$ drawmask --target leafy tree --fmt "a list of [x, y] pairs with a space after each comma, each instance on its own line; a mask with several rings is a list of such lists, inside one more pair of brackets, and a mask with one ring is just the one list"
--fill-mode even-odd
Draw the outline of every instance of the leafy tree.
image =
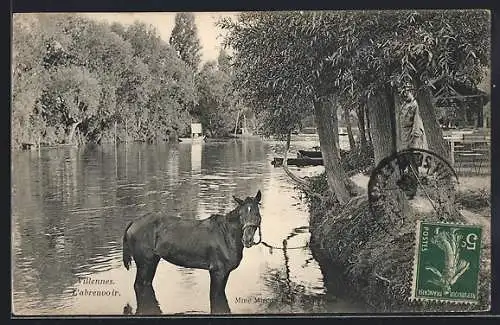
[[196, 71], [201, 63], [201, 56], [200, 52], [201, 48], [200, 42], [197, 33], [197, 27], [195, 23], [195, 18], [193, 13], [186, 12], [176, 13], [175, 20], [175, 24], [169, 42], [172, 47], [176, 50], [182, 60], [188, 64], [192, 68]]
[[[243, 13], [236, 23], [228, 19], [221, 22], [221, 26], [231, 31], [225, 41], [235, 50], [236, 82], [238, 87], [254, 107], [264, 109], [269, 119], [277, 118], [273, 125], [287, 121], [296, 107], [314, 107], [329, 186], [341, 203], [348, 199], [342, 183], [345, 177], [338, 165], [335, 142], [336, 132], [327, 131], [335, 128], [336, 115], [331, 107], [350, 98], [359, 105], [361, 114], [366, 103], [377, 163], [395, 150], [395, 139], [388, 125], [395, 127], [394, 115], [396, 109], [398, 88], [406, 82], [413, 83], [418, 91], [417, 96], [431, 149], [446, 157], [442, 136], [431, 100], [429, 89], [435, 79], [446, 77], [476, 83], [480, 80], [480, 68], [486, 63], [488, 56], [488, 17], [485, 11], [367, 11], [343, 12], [293, 12]], [[293, 122], [282, 124], [282, 132], [290, 132], [286, 128], [295, 127], [299, 122], [301, 117], [297, 115]], [[297, 105], [302, 100], [310, 105]]]
[[[417, 91], [417, 97], [428, 138], [430, 148], [442, 156], [448, 157], [442, 138], [442, 134], [437, 121], [436, 111], [431, 102], [430, 88], [435, 81], [444, 78], [460, 79], [467, 82], [477, 83], [480, 78], [479, 72], [488, 59], [488, 50], [489, 20], [487, 11], [446, 10], [440, 11], [356, 12], [346, 16], [345, 24], [352, 27], [344, 36], [344, 40], [335, 55], [331, 56], [332, 65], [345, 65], [348, 71], [339, 82], [347, 89], [352, 89], [354, 93], [361, 89], [365, 90], [357, 96], [366, 96], [370, 107], [369, 114], [376, 124], [384, 125], [390, 120], [389, 115], [393, 112], [398, 89], [404, 83], [413, 83]], [[381, 153], [377, 161], [392, 150], [383, 146], [383, 142], [374, 147]], [[330, 28], [339, 27], [334, 21], [329, 21]], [[389, 134], [382, 134], [375, 138], [386, 139]], [[383, 107], [392, 107], [387, 112]], [[372, 129], [380, 132], [380, 127]], [[379, 124], [375, 119], [382, 119]]]
[[282, 135], [287, 134], [298, 127], [306, 115], [313, 110], [315, 117], [328, 181], [330, 188], [340, 202], [345, 204], [349, 197], [345, 183], [347, 178], [340, 165], [338, 147], [337, 116], [337, 101], [332, 96], [337, 85], [332, 82], [335, 70], [324, 62], [325, 57], [336, 49], [336, 43], [332, 41], [333, 35], [326, 29], [323, 34], [313, 30], [317, 20], [317, 13], [281, 12], [251, 13], [242, 13], [236, 23], [227, 18], [220, 23], [221, 27], [230, 30], [225, 42], [235, 50], [236, 83], [249, 105], [264, 113], [268, 120], [269, 131]]
[[197, 76], [197, 81], [199, 98], [199, 102], [194, 111], [193, 115], [198, 117], [210, 136], [228, 136], [234, 126], [233, 124], [237, 114], [232, 91], [231, 78], [228, 70], [223, 71], [214, 60], [205, 63]]
[[189, 114], [187, 109], [196, 104], [197, 99], [193, 70], [179, 58], [173, 49], [159, 37], [156, 29], [144, 24], [136, 23], [126, 28], [119, 24], [99, 23], [76, 14], [42, 14], [24, 15], [15, 16], [14, 26], [13, 61], [13, 102], [12, 123], [13, 145], [18, 146], [22, 142], [44, 141], [50, 143], [72, 141], [75, 134], [79, 135], [78, 140], [96, 142], [107, 141], [114, 133], [123, 138], [130, 137], [139, 140], [155, 141], [165, 138], [169, 133], [184, 132], [189, 126]]
[[231, 59], [224, 49], [221, 49], [218, 56], [217, 61], [218, 69], [224, 73], [228, 75], [232, 75]]
[[36, 123], [40, 122], [38, 118], [34, 119], [29, 118], [33, 115], [36, 101], [42, 92], [43, 79], [44, 71], [42, 66], [43, 58], [45, 51], [45, 43], [39, 32], [41, 26], [35, 16], [31, 14], [21, 15], [14, 14], [13, 19], [12, 56], [12, 114], [11, 118], [12, 122], [11, 130], [12, 134], [11, 138], [13, 147], [19, 146], [23, 142], [30, 142], [38, 138], [41, 126], [39, 125], [30, 125], [31, 121]]
[[145, 63], [149, 76], [148, 85], [146, 89], [148, 99], [145, 106], [136, 111], [137, 129], [138, 134], [142, 134], [144, 139], [150, 141], [160, 140], [171, 133], [184, 133], [187, 129], [189, 121], [187, 110], [197, 103], [194, 75], [192, 69], [178, 57], [170, 46], [161, 40], [156, 30], [142, 23], [134, 23], [125, 32], [126, 39], [132, 44], [134, 55]]
[[119, 121], [124, 124], [124, 137], [127, 138], [130, 136], [135, 139], [140, 139], [138, 130], [141, 129], [141, 125], [144, 121], [141, 119], [142, 113], [149, 99], [149, 85], [151, 81], [148, 68], [139, 58], [134, 57], [122, 73], [122, 79], [116, 91], [117, 103], [117, 109], [119, 113]]
[[[110, 25], [103, 23], [98, 23], [88, 20], [84, 20], [67, 31], [72, 34], [71, 56], [74, 63], [83, 66], [91, 72], [99, 75], [99, 82], [101, 86], [101, 94], [98, 109], [98, 114], [81, 125], [83, 130], [92, 141], [99, 141], [102, 136], [102, 129], [107, 129], [119, 122], [126, 120], [126, 115], [129, 107], [122, 105], [122, 98], [123, 93], [119, 93], [119, 90], [126, 81], [123, 77], [130, 68], [133, 63], [132, 46], [120, 36], [111, 30]], [[100, 35], [98, 39], [94, 35]]]
[[91, 73], [83, 68], [74, 67], [62, 68], [58, 69], [51, 73], [49, 77], [49, 82], [43, 96], [42, 113], [53, 123], [62, 122], [67, 131], [67, 142], [72, 143], [75, 130], [78, 125], [87, 119], [95, 115], [99, 104], [101, 89], [97, 78]]

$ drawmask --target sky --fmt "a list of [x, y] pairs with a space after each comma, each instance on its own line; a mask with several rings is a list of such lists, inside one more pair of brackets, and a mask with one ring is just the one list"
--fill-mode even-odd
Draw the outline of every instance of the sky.
[[[198, 29], [198, 35], [202, 48], [201, 52], [202, 56], [201, 59], [205, 62], [209, 60], [216, 60], [221, 46], [222, 39], [220, 36], [222, 32], [215, 24], [217, 20], [223, 17], [227, 17], [236, 18], [237, 12], [199, 12], [195, 14], [195, 22]], [[154, 26], [158, 31], [161, 38], [168, 43], [175, 21], [175, 12], [169, 12], [159, 13], [161, 12], [147, 13], [142, 12], [140, 13], [82, 13], [82, 15], [98, 20], [112, 22], [117, 22], [126, 25], [132, 24], [137, 20]]]

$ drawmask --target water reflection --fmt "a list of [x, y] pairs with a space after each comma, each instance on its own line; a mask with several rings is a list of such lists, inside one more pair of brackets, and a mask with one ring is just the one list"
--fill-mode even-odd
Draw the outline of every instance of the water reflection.
[[196, 142], [192, 144], [191, 145], [191, 167], [192, 175], [197, 175], [201, 174], [202, 162], [202, 149], [203, 143], [199, 142], [200, 143]]
[[[261, 208], [263, 240], [274, 246], [281, 247], [285, 238], [289, 247], [307, 244], [309, 234], [305, 229], [308, 219], [306, 208], [296, 199], [297, 193], [281, 169], [271, 167], [270, 160], [284, 148], [282, 144], [257, 141], [229, 141], [225, 143], [205, 143], [199, 146], [185, 145], [157, 145], [135, 144], [112, 146], [90, 146], [78, 148], [43, 149], [39, 152], [13, 152], [12, 157], [12, 198], [13, 308], [16, 314], [28, 315], [49, 314], [112, 314], [135, 313], [137, 308], [133, 287], [135, 272], [134, 263], [131, 271], [125, 271], [121, 259], [121, 237], [127, 222], [148, 213], [157, 213], [185, 218], [205, 218], [214, 213], [225, 213], [234, 207], [232, 196], [245, 197], [261, 188], [263, 196]], [[284, 299], [296, 295], [301, 301], [328, 296], [323, 285], [321, 272], [308, 249], [288, 249], [286, 259], [283, 251], [272, 251], [262, 245], [245, 250], [241, 264], [229, 277], [226, 293], [232, 313], [279, 312], [281, 307], [259, 303], [245, 303], [239, 298], [258, 297]], [[145, 313], [208, 313], [209, 277], [206, 271], [180, 268], [163, 261], [159, 265], [150, 293], [144, 300], [152, 302]], [[74, 295], [75, 288], [98, 290], [99, 286], [87, 286], [80, 283], [80, 279], [86, 276], [103, 280], [113, 280], [110, 290], [118, 290], [119, 296], [103, 297]], [[322, 312], [340, 310], [336, 304], [312, 309]], [[294, 311], [308, 311], [309, 305], [296, 304]], [[310, 148], [310, 142], [301, 148]]]

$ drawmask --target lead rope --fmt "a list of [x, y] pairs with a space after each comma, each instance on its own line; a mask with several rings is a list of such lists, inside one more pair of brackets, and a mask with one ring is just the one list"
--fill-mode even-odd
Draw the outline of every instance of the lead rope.
[[267, 247], [270, 249], [270, 253], [272, 253], [272, 249], [277, 249], [281, 250], [286, 249], [302, 249], [308, 247], [308, 244], [300, 246], [294, 247], [288, 247], [286, 244], [286, 239], [283, 240], [283, 247], [279, 247], [271, 245], [264, 241], [262, 241], [262, 233], [260, 225], [258, 228], [259, 230], [259, 241], [254, 244], [255, 245], [262, 244], [262, 245]]
[[261, 227], [259, 224], [258, 228], [259, 232], [259, 241], [255, 243], [254, 244], [254, 245], [258, 245], [258, 244], [262, 243], [262, 236]]

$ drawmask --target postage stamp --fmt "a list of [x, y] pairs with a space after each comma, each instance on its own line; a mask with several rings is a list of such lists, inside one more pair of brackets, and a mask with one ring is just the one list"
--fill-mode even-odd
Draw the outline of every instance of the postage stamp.
[[417, 225], [417, 239], [412, 292], [412, 300], [420, 299], [449, 302], [472, 303], [478, 303], [478, 292], [481, 246], [481, 226], [445, 223], [432, 223], [419, 221]]

